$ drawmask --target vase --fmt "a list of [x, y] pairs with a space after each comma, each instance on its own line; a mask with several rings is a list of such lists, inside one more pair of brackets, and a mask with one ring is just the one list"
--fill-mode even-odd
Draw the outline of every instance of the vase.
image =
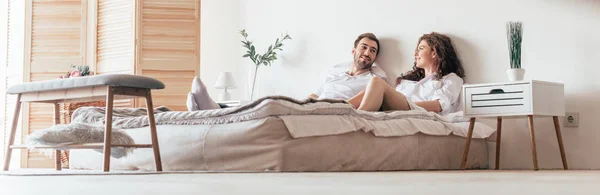
[[258, 95], [259, 88], [258, 84], [260, 79], [258, 77], [258, 70], [259, 66], [252, 66], [249, 70], [249, 76], [248, 74], [249, 84], [249, 88], [248, 92], [250, 101], [254, 100]]
[[509, 81], [522, 81], [524, 78], [525, 73], [525, 69], [517, 68], [512, 68], [507, 70], [507, 73]]

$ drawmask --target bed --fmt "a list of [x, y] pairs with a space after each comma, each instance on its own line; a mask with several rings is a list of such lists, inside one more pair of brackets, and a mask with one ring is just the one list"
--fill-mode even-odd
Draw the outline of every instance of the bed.
[[[169, 111], [156, 114], [160, 149], [165, 171], [215, 171], [256, 172], [273, 171], [278, 172], [347, 171], [447, 170], [459, 169], [464, 148], [467, 121], [426, 112], [409, 111], [393, 112], [362, 112], [354, 110], [348, 104], [337, 102], [300, 102], [293, 100], [269, 97], [258, 100], [246, 107], [202, 111], [193, 113], [185, 112], [178, 113]], [[471, 146], [467, 167], [471, 169], [488, 169], [487, 137], [494, 133], [492, 129], [484, 125], [476, 125]], [[111, 168], [127, 170], [154, 170], [153, 150], [137, 149], [124, 158], [111, 158]], [[150, 143], [148, 127], [136, 122], [144, 123], [142, 115], [138, 121], [129, 116], [118, 118], [119, 113], [112, 124], [121, 129], [137, 143]], [[98, 169], [102, 167], [102, 153], [91, 150], [72, 150], [70, 154], [70, 169]], [[101, 119], [89, 114], [78, 114], [79, 110], [73, 114], [73, 121], [87, 120], [102, 123]]]

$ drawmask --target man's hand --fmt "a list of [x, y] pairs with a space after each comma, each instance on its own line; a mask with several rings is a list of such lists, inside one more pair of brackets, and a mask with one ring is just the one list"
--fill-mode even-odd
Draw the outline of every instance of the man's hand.
[[316, 94], [312, 94], [312, 92], [308, 97], [308, 98], [317, 99], [318, 99], [318, 96]]

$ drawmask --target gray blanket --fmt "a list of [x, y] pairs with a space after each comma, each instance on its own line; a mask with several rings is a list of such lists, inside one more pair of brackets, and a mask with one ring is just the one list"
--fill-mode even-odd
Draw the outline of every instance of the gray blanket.
[[[261, 119], [269, 116], [319, 114], [345, 114], [354, 110], [352, 106], [343, 100], [323, 99], [311, 99], [299, 100], [284, 96], [267, 96], [242, 106], [221, 109], [190, 111], [172, 111], [165, 107], [159, 107], [154, 109], [156, 125], [173, 124], [183, 125], [210, 124], [219, 124], [239, 122], [257, 119]], [[118, 109], [113, 109], [113, 126], [116, 128], [126, 129], [144, 127], [149, 125], [146, 108], [120, 108]], [[73, 114], [71, 121], [92, 124], [104, 124], [105, 118], [105, 107], [83, 107], [76, 110]]]

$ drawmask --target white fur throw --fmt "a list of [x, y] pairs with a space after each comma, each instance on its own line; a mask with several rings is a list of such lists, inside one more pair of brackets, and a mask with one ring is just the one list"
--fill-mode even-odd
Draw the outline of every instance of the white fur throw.
[[[27, 146], [31, 149], [35, 149], [36, 146], [41, 145], [81, 144], [88, 143], [104, 143], [104, 135], [105, 127], [97, 125], [90, 125], [82, 123], [72, 123], [67, 125], [63, 124], [55, 125], [49, 128], [31, 133], [28, 137]], [[116, 144], [135, 144], [133, 139], [125, 133], [118, 129], [113, 129], [111, 143]], [[120, 158], [129, 155], [133, 150], [133, 148], [112, 147], [111, 152], [111, 156], [115, 158]], [[42, 150], [47, 155], [52, 155], [51, 150]], [[93, 149], [96, 151], [103, 152], [103, 149]]]

